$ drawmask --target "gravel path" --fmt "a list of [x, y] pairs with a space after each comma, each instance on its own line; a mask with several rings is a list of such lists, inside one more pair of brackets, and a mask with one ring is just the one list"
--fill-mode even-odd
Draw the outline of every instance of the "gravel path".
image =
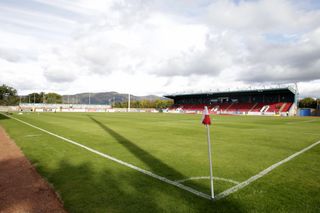
[[2, 127], [0, 127], [0, 213], [44, 213], [42, 212], [66, 213], [61, 202], [54, 191], [49, 185], [37, 172], [14, 142], [10, 139]]

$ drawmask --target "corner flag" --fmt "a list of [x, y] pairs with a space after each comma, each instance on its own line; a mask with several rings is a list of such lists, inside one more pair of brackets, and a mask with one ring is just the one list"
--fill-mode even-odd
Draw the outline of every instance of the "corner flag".
[[210, 128], [209, 128], [211, 124], [211, 120], [209, 114], [207, 106], [205, 106], [204, 109], [203, 113], [202, 124], [206, 125], [207, 131], [208, 150], [209, 163], [210, 167], [210, 176], [211, 194], [211, 198], [214, 199], [214, 191], [213, 178], [212, 163], [211, 150], [210, 133]]
[[207, 125], [211, 125], [211, 121], [208, 110], [207, 106], [205, 106], [203, 113], [202, 124]]

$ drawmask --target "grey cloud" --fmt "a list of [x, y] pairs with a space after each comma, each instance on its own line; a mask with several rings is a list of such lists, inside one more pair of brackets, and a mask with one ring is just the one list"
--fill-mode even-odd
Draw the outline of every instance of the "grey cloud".
[[[24, 35], [37, 37], [37, 38], [46, 40], [47, 39], [59, 39], [66, 38], [71, 32], [74, 26], [75, 22], [69, 18], [64, 18], [60, 15], [53, 15], [53, 13], [47, 13], [40, 10], [36, 10], [11, 6], [6, 6], [0, 5], [0, 14], [1, 12], [0, 21], [1, 26], [2, 24], [2, 29]], [[31, 4], [29, 3], [23, 4], [25, 5]]]
[[304, 82], [298, 84], [299, 92], [300, 93], [299, 95], [301, 98], [308, 97], [320, 98], [320, 80], [314, 80], [316, 81]]
[[232, 1], [218, 1], [213, 2], [208, 6], [204, 17], [208, 24], [223, 29], [232, 29], [244, 32], [285, 32], [296, 32], [307, 31], [317, 26], [320, 15], [319, 11], [312, 11], [302, 10], [299, 8], [292, 2], [285, 0], [272, 0], [250, 1], [240, 1], [238, 5]]
[[8, 49], [1, 49], [0, 47], [0, 58], [1, 58], [7, 61], [12, 62], [17, 62], [21, 60], [21, 55], [15, 53], [7, 50]]
[[238, 36], [234, 36], [232, 32], [228, 33], [229, 32], [223, 33], [211, 32], [206, 35], [205, 44], [205, 49], [201, 50], [197, 50], [191, 49], [188, 51], [183, 52], [178, 56], [168, 59], [162, 64], [161, 69], [155, 71], [156, 74], [162, 76], [180, 76], [201, 75], [216, 76], [223, 72], [224, 70], [232, 68], [234, 65], [243, 61], [244, 54], [242, 52], [243, 48]]
[[[320, 17], [319, 11], [303, 11], [298, 8], [291, 1], [266, 0], [261, 1], [242, 1], [237, 5], [231, 1], [216, 1], [210, 4], [203, 17], [213, 33], [212, 36], [207, 39], [206, 50], [195, 54], [185, 53], [177, 57], [173, 58], [167, 60], [159, 71], [159, 75], [176, 76], [187, 76], [192, 74], [201, 75], [208, 75], [215, 76], [219, 74], [234, 73], [235, 79], [247, 82], [277, 82], [308, 81], [320, 78], [319, 62], [320, 56], [320, 33], [316, 29], [319, 25], [318, 21]], [[307, 34], [296, 41], [294, 40], [288, 43], [282, 42], [277, 44], [273, 44], [261, 38], [264, 33], [271, 33], [276, 32], [280, 34], [293, 34], [297, 32], [300, 34]], [[239, 72], [234, 69], [243, 70]]]
[[192, 56], [188, 56], [182, 55], [182, 56], [166, 60], [160, 69], [154, 71], [156, 75], [163, 76], [179, 76], [202, 75], [209, 75], [213, 76], [217, 75], [221, 72], [223, 64], [215, 63], [213, 59], [211, 59], [204, 55]]
[[46, 68], [43, 73], [44, 76], [49, 82], [60, 83], [72, 82], [72, 81], [76, 80], [77, 76], [73, 73], [73, 70], [69, 70], [65, 67], [49, 67], [51, 68]]
[[300, 98], [309, 97], [320, 98], [320, 89], [313, 89], [315, 90], [308, 91], [304, 91], [300, 94]]
[[9, 62], [19, 62], [29, 60], [35, 60], [36, 58], [36, 57], [33, 53], [32, 55], [32, 51], [21, 50], [17, 49], [9, 48], [0, 48], [0, 58], [1, 58]]
[[36, 82], [29, 83], [31, 82], [29, 81], [24, 80], [26, 79], [19, 79], [19, 80], [13, 83], [12, 84], [13, 87], [18, 89], [18, 91], [21, 90], [37, 90], [42, 86]]
[[258, 82], [265, 82], [286, 83], [295, 82], [310, 81], [318, 79], [320, 79], [320, 74], [319, 70], [315, 70], [309, 69], [302, 70], [291, 67], [276, 66], [272, 66], [265, 64], [261, 65], [255, 67], [243, 72], [238, 78], [238, 80], [241, 80], [249, 83]]
[[320, 30], [315, 30], [317, 31], [308, 34], [301, 38], [303, 40], [290, 44], [274, 45], [264, 44], [266, 43], [256, 44], [258, 48], [252, 50], [248, 59], [249, 69], [244, 71], [240, 77], [239, 75], [237, 79], [249, 82], [268, 82], [272, 81], [277, 82], [308, 81], [320, 79]]
[[130, 49], [122, 45], [113, 43], [104, 43], [103, 38], [99, 38], [90, 44], [93, 46], [85, 47], [80, 47], [77, 57], [79, 63], [85, 66], [89, 69], [92, 74], [106, 75], [119, 70], [123, 71], [124, 69], [128, 73], [139, 68], [142, 64], [142, 59], [138, 58]]

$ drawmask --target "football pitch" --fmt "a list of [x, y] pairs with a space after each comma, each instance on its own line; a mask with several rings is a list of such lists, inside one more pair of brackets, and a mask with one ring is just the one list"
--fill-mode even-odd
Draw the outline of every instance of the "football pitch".
[[212, 116], [211, 137], [215, 194], [220, 198], [213, 201], [208, 199], [210, 192], [208, 153], [205, 128], [201, 123], [201, 115], [150, 113], [25, 113], [21, 115], [13, 114], [11, 118], [0, 114], [0, 123], [43, 177], [52, 185], [63, 201], [68, 212], [320, 212], [320, 118], [310, 117]]

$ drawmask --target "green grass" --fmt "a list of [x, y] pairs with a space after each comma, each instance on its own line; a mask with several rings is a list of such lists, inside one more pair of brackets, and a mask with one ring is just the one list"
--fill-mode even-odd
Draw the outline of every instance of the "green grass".
[[[212, 202], [123, 166], [26, 125], [0, 115], [0, 122], [40, 173], [44, 177], [51, 183], [62, 198], [66, 209], [71, 212], [269, 212], [320, 212], [320, 149], [319, 145], [277, 168], [257, 181], [219, 201]], [[134, 113], [31, 113], [13, 116], [67, 138], [172, 180], [177, 180], [199, 176], [208, 176], [206, 129], [200, 122], [201, 115]], [[320, 118], [310, 118], [223, 116], [213, 116], [213, 124], [211, 128], [214, 169], [214, 176], [226, 178], [241, 182], [283, 159], [315, 142], [320, 140]], [[210, 190], [209, 179], [184, 181], [184, 184], [209, 194]], [[231, 182], [215, 181], [215, 193], [219, 193], [233, 186]]]

